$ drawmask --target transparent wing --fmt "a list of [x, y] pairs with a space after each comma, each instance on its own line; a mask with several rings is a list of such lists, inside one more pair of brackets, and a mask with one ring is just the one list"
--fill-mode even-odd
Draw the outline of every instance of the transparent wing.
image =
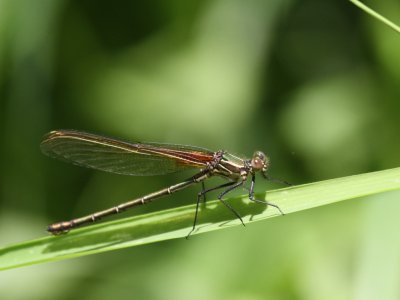
[[139, 176], [142, 175], [158, 175], [176, 172], [182, 170], [192, 168], [203, 168], [214, 159], [214, 152], [209, 150], [197, 147], [182, 145], [163, 144], [151, 143], [131, 143], [102, 136], [88, 133], [70, 130], [60, 130], [51, 132], [45, 136], [41, 144], [41, 148], [42, 152], [49, 156], [81, 166], [119, 174]]

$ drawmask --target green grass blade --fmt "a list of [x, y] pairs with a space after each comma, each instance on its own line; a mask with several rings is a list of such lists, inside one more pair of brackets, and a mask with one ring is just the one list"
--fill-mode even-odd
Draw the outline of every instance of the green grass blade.
[[394, 30], [398, 33], [400, 33], [400, 27], [380, 14], [373, 10], [363, 3], [357, 0], [350, 0], [352, 3], [361, 9], [365, 12], [378, 20], [388, 26]]
[[[191, 229], [194, 215], [195, 204], [144, 215], [127, 218], [74, 230], [67, 234], [59, 236], [50, 236], [39, 239], [13, 245], [0, 249], [0, 270], [19, 267], [42, 262], [59, 260], [145, 244], [165, 240], [185, 237]], [[259, 199], [265, 199], [278, 205], [287, 214], [336, 202], [384, 192], [400, 188], [400, 168], [334, 179], [265, 192], [257, 195]], [[209, 201], [206, 208], [201, 209], [197, 228], [193, 235], [223, 228], [241, 225], [234, 215], [218, 201]], [[227, 199], [241, 214], [245, 223], [257, 221], [280, 215], [278, 211], [272, 207], [250, 202], [245, 194], [243, 197]]]

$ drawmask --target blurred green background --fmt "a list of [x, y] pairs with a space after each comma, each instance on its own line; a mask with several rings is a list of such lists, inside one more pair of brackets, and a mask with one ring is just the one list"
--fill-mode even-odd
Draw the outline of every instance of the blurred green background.
[[[198, 1], [104, 1], [0, 0], [0, 246], [44, 236], [47, 223], [80, 216], [156, 190], [185, 178], [189, 174], [136, 178], [92, 171], [55, 161], [41, 154], [39, 148], [41, 136], [52, 129], [67, 128], [96, 132], [132, 140], [189, 144], [251, 156], [255, 149], [265, 150], [271, 158], [270, 175], [298, 184], [395, 167], [399, 166], [400, 37], [388, 27], [366, 15], [347, 1], [218, 0]], [[0, 272], [0, 299], [250, 299], [400, 299], [400, 217], [400, 193], [391, 193], [355, 200], [230, 229], [180, 239], [53, 263]], [[198, 191], [194, 188], [126, 214], [126, 216], [192, 203]], [[373, 3], [374, 8], [395, 22], [400, 20], [400, 3], [394, 0]], [[278, 186], [258, 180], [256, 188], [260, 191]]]

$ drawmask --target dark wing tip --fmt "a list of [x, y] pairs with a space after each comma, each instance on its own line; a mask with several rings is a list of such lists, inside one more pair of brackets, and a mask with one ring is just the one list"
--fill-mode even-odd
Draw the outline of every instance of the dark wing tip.
[[40, 144], [41, 151], [45, 154], [48, 155], [52, 152], [51, 147], [52, 142], [58, 139], [59, 138], [67, 137], [71, 137], [75, 131], [71, 130], [53, 130], [44, 135]]
[[69, 137], [76, 137], [76, 136], [79, 132], [75, 130], [71, 130], [61, 129], [59, 130], [54, 130], [49, 132], [43, 136], [42, 140], [41, 145], [43, 145], [49, 142], [58, 138]]
[[56, 138], [65, 136], [69, 136], [75, 132], [76, 131], [70, 130], [65, 130], [61, 129], [63, 130], [55, 130], [51, 131], [43, 136], [42, 143], [43, 143], [49, 140]]

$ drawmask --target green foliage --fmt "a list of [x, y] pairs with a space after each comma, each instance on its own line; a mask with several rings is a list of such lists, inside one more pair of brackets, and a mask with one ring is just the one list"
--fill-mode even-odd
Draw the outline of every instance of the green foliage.
[[[68, 234], [40, 239], [26, 242], [0, 249], [0, 269], [14, 268], [41, 262], [60, 260], [107, 251], [184, 237], [191, 229], [193, 219], [194, 205], [181, 207], [92, 226], [86, 228], [74, 230]], [[364, 174], [269, 191], [257, 197], [278, 205], [287, 214], [323, 205], [393, 190], [400, 189], [400, 168]], [[242, 224], [217, 200], [207, 202], [207, 208], [203, 209], [196, 230], [193, 235], [232, 226], [238, 226]], [[249, 203], [246, 195], [239, 198], [229, 199], [241, 214], [245, 223], [257, 221], [280, 215], [275, 208], [259, 204]]]
[[399, 33], [400, 33], [400, 27], [380, 14], [373, 10], [363, 3], [359, 1], [355, 0], [350, 0], [350, 2], [351, 2], [370, 15], [386, 25], [394, 30]]

